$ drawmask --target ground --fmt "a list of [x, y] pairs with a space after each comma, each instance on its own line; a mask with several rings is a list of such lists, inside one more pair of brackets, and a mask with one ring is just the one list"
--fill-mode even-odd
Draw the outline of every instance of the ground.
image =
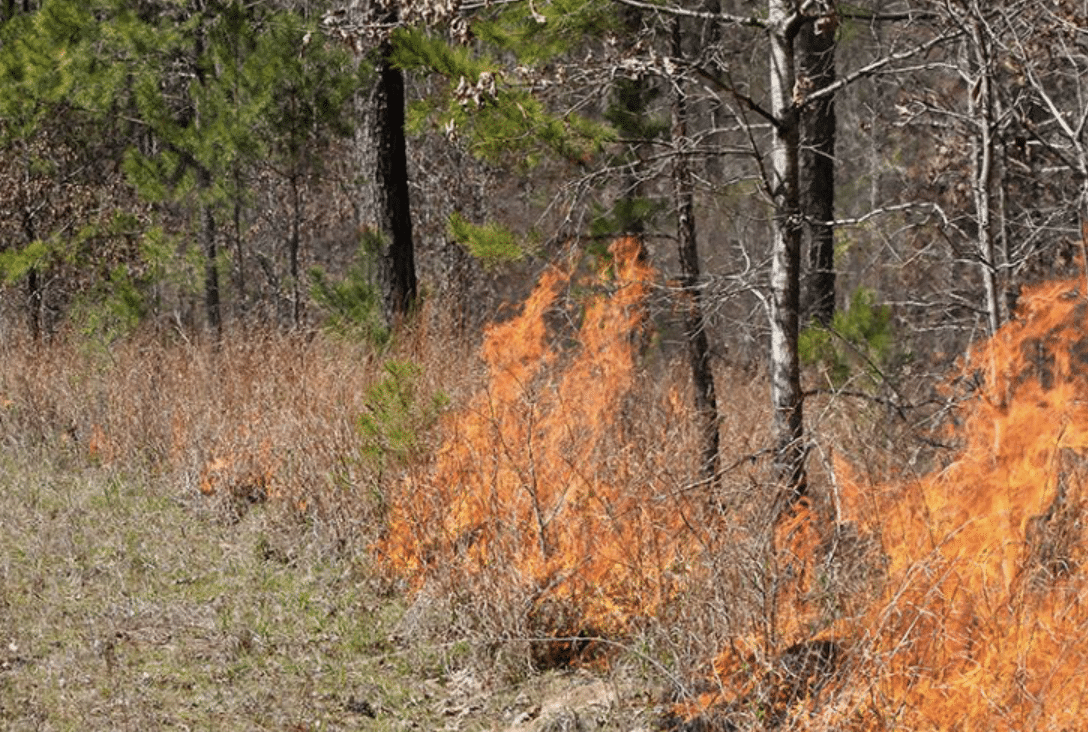
[[152, 473], [125, 476], [110, 468], [65, 463], [62, 450], [46, 450], [34, 457], [0, 455], [0, 726], [8, 730], [479, 730], [529, 731], [651, 729], [660, 715], [657, 696], [622, 665], [510, 675], [463, 662], [465, 645], [403, 636], [408, 599], [374, 574], [366, 554], [331, 540], [320, 527], [269, 504], [257, 504], [243, 512], [228, 510], [195, 490], [162, 483]]

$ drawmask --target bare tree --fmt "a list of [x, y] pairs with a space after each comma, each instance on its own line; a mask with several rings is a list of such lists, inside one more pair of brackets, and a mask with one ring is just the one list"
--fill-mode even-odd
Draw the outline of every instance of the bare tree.
[[767, 188], [774, 205], [770, 305], [770, 361], [776, 476], [791, 495], [802, 495], [806, 487], [803, 412], [798, 347], [800, 292], [800, 257], [802, 225], [799, 192], [799, 108], [795, 100], [796, 60], [794, 43], [804, 19], [790, 0], [769, 0], [767, 17], [770, 67], [770, 102], [773, 133]]
[[[833, 95], [829, 95], [801, 108], [799, 183], [804, 222], [803, 236], [807, 259], [802, 306], [803, 316], [825, 325], [831, 324], [836, 304], [836, 281], [834, 245], [835, 151], [836, 121]], [[798, 87], [808, 92], [825, 88], [835, 81], [835, 49], [837, 41], [838, 17], [832, 8], [826, 14], [802, 25], [797, 38]]]
[[1049, 178], [1059, 177], [1058, 186], [1077, 191], [1076, 198], [1064, 200], [1066, 219], [1073, 221], [1082, 256], [1088, 253], [1088, 103], [1088, 50], [1085, 44], [1088, 28], [1080, 5], [1069, 0], [1046, 3], [1037, 0], [998, 9], [999, 14], [988, 31], [988, 41], [1006, 52], [1004, 62], [1015, 71], [1015, 78], [1030, 96], [1031, 104], [1020, 104], [1009, 112], [1016, 114], [1024, 134], [1045, 162]]

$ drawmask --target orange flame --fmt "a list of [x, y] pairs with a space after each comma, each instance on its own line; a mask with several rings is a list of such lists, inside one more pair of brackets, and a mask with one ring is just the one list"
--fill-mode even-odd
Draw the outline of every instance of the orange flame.
[[[1081, 729], [1088, 696], [1088, 649], [1082, 642], [1088, 617], [1085, 576], [1077, 567], [1081, 552], [1074, 532], [1059, 532], [1062, 517], [1072, 517], [1067, 526], [1079, 527], [1085, 458], [1088, 454], [1088, 337], [1083, 330], [1088, 306], [1073, 281], [1050, 283], [1025, 294], [1020, 318], [974, 349], [966, 361], [967, 373], [983, 380], [979, 395], [962, 410], [963, 451], [949, 466], [908, 484], [865, 488], [842, 463], [837, 466], [849, 516], [881, 537], [890, 563], [886, 596], [863, 617], [838, 629], [848, 635], [873, 638], [871, 681], [863, 691], [840, 698], [841, 711], [864, 717], [857, 729], [883, 728], [879, 719], [893, 709], [896, 725], [914, 729]], [[1049, 553], [1056, 570], [1039, 582], [1040, 552]]]
[[615, 440], [615, 419], [634, 378], [637, 353], [634, 334], [643, 326], [645, 297], [654, 272], [639, 258], [640, 244], [636, 239], [620, 239], [611, 246], [612, 270], [600, 273], [598, 282], [606, 281], [611, 295], [593, 297], [584, 308], [575, 345], [562, 354], [550, 348], [547, 316], [572, 275], [554, 268], [546, 271], [518, 317], [489, 329], [481, 351], [490, 373], [489, 387], [445, 423], [446, 438], [430, 476], [407, 485], [391, 510], [388, 537], [379, 549], [394, 567], [420, 581], [431, 571], [478, 573], [498, 567], [507, 568], [539, 601], [560, 600], [574, 608], [580, 628], [613, 629], [664, 601], [670, 593], [665, 570], [683, 551], [678, 534], [679, 512], [637, 489], [619, 464], [605, 459], [606, 446]]

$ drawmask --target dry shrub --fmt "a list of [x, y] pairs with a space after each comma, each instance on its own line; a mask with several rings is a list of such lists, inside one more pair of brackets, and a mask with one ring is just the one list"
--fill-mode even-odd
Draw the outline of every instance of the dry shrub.
[[83, 346], [76, 337], [39, 343], [7, 343], [0, 353], [0, 437], [9, 448], [27, 451], [61, 449], [74, 461], [113, 466], [120, 470], [150, 472], [190, 494], [205, 494], [236, 518], [253, 504], [270, 499], [297, 512], [340, 517], [347, 532], [358, 531], [360, 547], [380, 529], [381, 490], [376, 469], [360, 455], [359, 417], [368, 407], [368, 397], [389, 359], [419, 359], [420, 391], [426, 393], [439, 389], [433, 374], [439, 374], [456, 388], [457, 378], [470, 378], [470, 371], [452, 340], [430, 333], [423, 324], [406, 332], [392, 353], [381, 354], [367, 346], [319, 333], [233, 332], [219, 346], [143, 334], [113, 344], [108, 351]]
[[[518, 316], [489, 329], [481, 351], [489, 372], [487, 385], [444, 419], [432, 469], [404, 480], [391, 506], [389, 530], [378, 549], [389, 568], [408, 579], [421, 597], [411, 618], [425, 628], [433, 616], [449, 617], [459, 637], [473, 639], [491, 663], [507, 657], [514, 666], [552, 666], [590, 659], [604, 645], [641, 636], [655, 659], [703, 673], [732, 618], [746, 617], [757, 596], [771, 581], [761, 569], [757, 582], [744, 577], [765, 558], [750, 522], [767, 521], [760, 460], [737, 458], [715, 488], [697, 483], [698, 426], [692, 418], [690, 374], [682, 359], [655, 362], [651, 370], [641, 370], [646, 299], [655, 274], [638, 258], [636, 241], [618, 240], [610, 267], [572, 285], [572, 273], [555, 269], [546, 272]], [[757, 454], [765, 435], [765, 385], [724, 370], [718, 376], [728, 397], [721, 436], [733, 456]], [[560, 298], [566, 287], [583, 296], [575, 304]]]

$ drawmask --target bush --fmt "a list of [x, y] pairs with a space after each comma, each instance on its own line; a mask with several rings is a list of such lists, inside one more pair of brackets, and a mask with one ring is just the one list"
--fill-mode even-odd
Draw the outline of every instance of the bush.
[[369, 243], [364, 242], [355, 262], [342, 279], [334, 281], [321, 269], [316, 267], [310, 270], [311, 295], [317, 304], [325, 313], [328, 327], [334, 332], [344, 336], [356, 338], [379, 347], [388, 343], [390, 334], [384, 320], [380, 293], [372, 281], [369, 264], [371, 257]]
[[873, 385], [884, 380], [887, 369], [904, 356], [896, 347], [890, 306], [875, 303], [876, 293], [866, 288], [859, 288], [853, 293], [848, 309], [835, 312], [831, 326], [813, 325], [802, 330], [799, 340], [799, 353], [803, 365], [820, 367], [834, 386], [841, 386], [859, 373], [865, 375]]

